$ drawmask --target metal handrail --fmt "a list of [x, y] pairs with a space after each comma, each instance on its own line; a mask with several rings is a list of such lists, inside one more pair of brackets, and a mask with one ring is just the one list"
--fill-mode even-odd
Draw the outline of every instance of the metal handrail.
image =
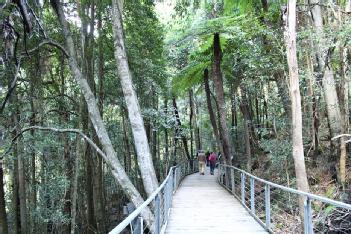
[[[116, 234], [121, 232], [137, 218], [138, 218], [140, 225], [140, 233], [144, 233], [143, 224], [143, 219], [141, 216], [142, 211], [151, 204], [155, 204], [154, 210], [155, 216], [155, 233], [159, 234], [161, 231], [167, 224], [168, 219], [170, 211], [172, 199], [174, 193], [177, 189], [182, 180], [185, 176], [198, 171], [198, 166], [195, 160], [191, 160], [179, 164], [179, 165], [171, 167], [169, 172], [167, 176], [161, 185], [149, 196], [147, 200], [138, 207], [126, 218], [113, 229], [108, 234]], [[136, 233], [136, 232], [132, 230], [132, 233]]]
[[[341, 208], [345, 209], [349, 212], [351, 212], [351, 205], [324, 197], [290, 188], [285, 186], [279, 185], [257, 177], [241, 169], [229, 165], [219, 164], [218, 181], [221, 185], [233, 194], [249, 212], [266, 230], [272, 233], [278, 231], [273, 229], [271, 221], [272, 217], [271, 210], [271, 201], [272, 203], [271, 194], [273, 188], [304, 198], [304, 228], [305, 233], [310, 234], [314, 233], [313, 220], [313, 213], [312, 202], [317, 201], [317, 202], [335, 206], [335, 208]], [[255, 185], [260, 182], [264, 192], [264, 198], [259, 201], [263, 203], [264, 209], [260, 215], [257, 214], [256, 209], [256, 201], [258, 200], [256, 196]], [[235, 172], [240, 173], [240, 178], [235, 179]], [[236, 184], [239, 184], [238, 179], [240, 180], [240, 188], [236, 188]], [[246, 188], [246, 184], [249, 180], [249, 189]], [[262, 217], [265, 217], [264, 221]]]

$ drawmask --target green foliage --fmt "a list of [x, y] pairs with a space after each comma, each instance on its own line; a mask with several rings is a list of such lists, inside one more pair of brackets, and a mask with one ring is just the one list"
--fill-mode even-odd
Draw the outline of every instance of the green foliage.
[[210, 64], [210, 62], [206, 62], [204, 63], [192, 63], [190, 64], [177, 74], [178, 75], [173, 78], [173, 92], [176, 94], [181, 94], [190, 88], [195, 85], [201, 84], [203, 80], [203, 75], [204, 69], [208, 67]]

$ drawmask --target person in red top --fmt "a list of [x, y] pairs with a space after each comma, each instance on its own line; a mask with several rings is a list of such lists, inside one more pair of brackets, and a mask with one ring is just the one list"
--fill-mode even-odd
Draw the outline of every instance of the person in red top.
[[212, 151], [209, 157], [210, 165], [210, 171], [211, 175], [214, 175], [214, 171], [217, 159], [217, 157], [215, 153], [213, 152]]

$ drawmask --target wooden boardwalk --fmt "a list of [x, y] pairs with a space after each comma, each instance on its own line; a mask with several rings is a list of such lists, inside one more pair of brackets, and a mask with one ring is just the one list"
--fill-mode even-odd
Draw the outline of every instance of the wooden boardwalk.
[[165, 233], [170, 234], [211, 234], [234, 233], [242, 234], [257, 233], [267, 233], [243, 207], [232, 195], [218, 184], [216, 180], [216, 176], [210, 175], [208, 170], [205, 175], [194, 174], [186, 177], [178, 189], [174, 197], [169, 220]]

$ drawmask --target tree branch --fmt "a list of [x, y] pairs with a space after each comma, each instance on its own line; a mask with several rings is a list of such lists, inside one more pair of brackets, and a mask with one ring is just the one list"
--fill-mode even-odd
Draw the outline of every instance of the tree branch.
[[341, 134], [336, 136], [332, 138], [331, 139], [331, 140], [335, 140], [342, 137], [351, 137], [351, 134]]
[[[51, 45], [59, 49], [64, 53], [66, 57], [70, 57], [69, 56], [67, 52], [63, 46], [57, 42], [54, 41], [50, 39], [47, 39], [41, 42], [34, 48], [30, 50], [28, 50], [28, 55], [29, 54], [34, 52], [40, 48], [41, 47], [45, 45]], [[22, 55], [26, 55], [27, 53], [23, 52]]]
[[15, 141], [22, 135], [26, 132], [35, 129], [33, 130], [50, 131], [60, 133], [74, 133], [79, 135], [84, 138], [85, 141], [90, 144], [105, 161], [106, 162], [108, 163], [107, 157], [105, 153], [87, 136], [80, 130], [78, 129], [60, 129], [51, 127], [31, 126], [29, 127], [23, 128], [12, 140], [12, 142], [9, 148], [5, 153], [0, 156], [0, 160], [9, 153]]

